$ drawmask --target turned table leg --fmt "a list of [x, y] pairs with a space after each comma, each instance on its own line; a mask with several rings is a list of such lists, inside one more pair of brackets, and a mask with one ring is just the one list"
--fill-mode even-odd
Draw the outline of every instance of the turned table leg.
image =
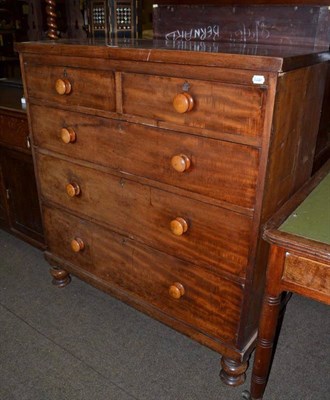
[[238, 386], [244, 383], [246, 378], [246, 371], [248, 366], [248, 362], [241, 363], [231, 359], [222, 356], [221, 361], [221, 366], [222, 368], [220, 372], [220, 377], [223, 382], [228, 385], [233, 386]]
[[264, 303], [257, 342], [256, 352], [253, 367], [251, 387], [251, 394], [252, 400], [257, 400], [262, 399], [266, 386], [270, 368], [273, 352], [273, 346], [275, 338], [277, 324], [281, 303], [281, 296], [273, 297], [267, 296]]
[[50, 270], [50, 274], [51, 274], [53, 278], [52, 280], [52, 284], [59, 288], [62, 288], [69, 284], [71, 282], [71, 278], [69, 273], [66, 271], [62, 269], [56, 267], [52, 267]]
[[259, 329], [251, 382], [251, 400], [262, 400], [269, 374], [273, 355], [273, 347], [277, 329], [279, 313], [281, 308], [281, 294], [280, 285], [285, 256], [283, 249], [275, 246], [271, 246], [269, 260], [268, 264], [267, 279], [262, 310], [259, 325]]

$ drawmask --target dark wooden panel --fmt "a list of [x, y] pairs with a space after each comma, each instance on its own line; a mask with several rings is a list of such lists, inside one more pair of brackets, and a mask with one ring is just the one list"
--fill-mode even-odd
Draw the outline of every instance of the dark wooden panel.
[[0, 114], [0, 144], [7, 146], [15, 147], [21, 149], [27, 150], [27, 138], [29, 134], [29, 130], [26, 115], [24, 114], [7, 112], [1, 109]]
[[[248, 217], [217, 207], [166, 192], [122, 178], [70, 163], [59, 159], [38, 154], [37, 160], [42, 197], [77, 213], [107, 224], [116, 231], [127, 235], [160, 250], [192, 262], [196, 262], [237, 275], [244, 276], [247, 261], [252, 221]], [[178, 217], [183, 217], [188, 223], [188, 231], [181, 236], [174, 236], [170, 229], [170, 222]], [[71, 182], [78, 183], [81, 190], [80, 195], [73, 198], [69, 197], [66, 192], [66, 185]]]
[[[200, 331], [217, 338], [225, 339], [229, 343], [234, 343], [237, 330], [242, 299], [242, 289], [240, 285], [213, 274], [197, 266], [145, 247], [131, 240], [99, 227], [88, 222], [65, 213], [61, 210], [45, 208], [44, 213], [49, 249], [53, 253], [87, 271], [96, 277], [99, 285], [103, 282], [113, 284], [138, 297], [169, 315], [195, 327]], [[186, 291], [180, 299], [173, 299], [169, 294], [169, 287], [175, 282], [180, 282]], [[70, 245], [71, 240], [77, 236], [83, 240], [85, 245], [84, 250], [79, 253], [72, 252]]]
[[317, 171], [330, 157], [330, 94], [330, 63], [328, 66], [327, 78], [326, 82], [321, 115], [319, 128], [316, 145], [314, 160], [313, 173]]
[[320, 64], [311, 67], [283, 74], [279, 80], [275, 108], [275, 117], [273, 123], [273, 150], [269, 160], [268, 178], [266, 184], [264, 214], [263, 218], [268, 219], [294, 192], [298, 190], [311, 174], [318, 131], [327, 69], [327, 64]]
[[164, 38], [168, 40], [197, 40], [218, 41], [234, 43], [275, 44], [284, 45], [318, 46], [326, 48], [329, 46], [330, 38], [329, 12], [328, 7], [309, 6], [278, 6], [274, 7], [268, 6], [240, 6], [230, 7], [175, 5], [170, 7], [164, 6], [155, 7], [153, 19], [155, 38]]
[[[294, 4], [301, 5], [323, 5], [327, 6], [330, 2], [327, 0], [268, 0], [252, 0], [254, 1], [248, 0], [208, 0], [203, 2], [211, 5], [249, 5], [253, 4], [272, 5], [287, 5], [288, 3], [294, 5]], [[157, 0], [157, 4], [165, 5], [182, 4], [192, 5], [193, 4], [200, 5], [203, 3], [202, 0]]]
[[[32, 105], [32, 127], [35, 145], [78, 159], [84, 160], [110, 167], [115, 170], [149, 178], [233, 204], [237, 204], [249, 208], [253, 208], [256, 189], [259, 153], [257, 149], [242, 145], [169, 131], [146, 126], [87, 116], [83, 114], [68, 112], [58, 109]], [[172, 157], [182, 153], [188, 156], [192, 163], [186, 172], [177, 172], [171, 165]], [[66, 144], [61, 140], [60, 134], [62, 127], [68, 127], [74, 130], [76, 137], [75, 142]]]
[[26, 114], [24, 110], [22, 110], [22, 106], [21, 99], [23, 95], [23, 88], [22, 84], [15, 81], [9, 81], [3, 78], [0, 82], [0, 106], [1, 112], [7, 111], [11, 110], [17, 114], [21, 114], [25, 115]]

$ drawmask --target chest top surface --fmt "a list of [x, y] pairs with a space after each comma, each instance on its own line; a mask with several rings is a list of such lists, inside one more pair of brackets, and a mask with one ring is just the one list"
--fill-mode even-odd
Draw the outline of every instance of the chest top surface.
[[22, 53], [34, 53], [46, 55], [57, 55], [73, 57], [87, 57], [111, 60], [121, 60], [156, 63], [171, 63], [189, 65], [244, 69], [248, 70], [255, 69], [273, 72], [282, 72], [330, 60], [330, 53], [313, 47], [262, 45], [207, 42], [185, 42], [158, 40], [117, 40], [113, 41], [81, 40], [64, 40], [17, 43], [15, 49]]

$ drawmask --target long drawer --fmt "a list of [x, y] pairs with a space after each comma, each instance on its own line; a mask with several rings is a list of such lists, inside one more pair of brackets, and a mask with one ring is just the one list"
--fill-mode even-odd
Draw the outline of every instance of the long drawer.
[[114, 111], [116, 107], [115, 98], [115, 90], [114, 75], [113, 71], [105, 71], [77, 68], [73, 68], [64, 66], [38, 65], [26, 63], [25, 70], [26, 86], [29, 97], [41, 100], [45, 100], [55, 102], [63, 106], [69, 105], [72, 106], [80, 106], [109, 111]]
[[123, 97], [123, 113], [137, 115], [186, 126], [205, 129], [213, 131], [212, 136], [217, 138], [217, 131], [253, 137], [261, 136], [262, 132], [264, 100], [265, 90], [259, 86], [247, 86], [189, 79], [185, 80], [179, 78], [127, 73], [123, 73], [122, 77]]
[[[192, 326], [203, 332], [231, 343], [235, 342], [235, 334], [237, 333], [242, 299], [242, 287], [238, 284], [211, 273], [199, 267], [143, 246], [119, 235], [57, 209], [49, 208], [44, 208], [44, 219], [49, 249], [52, 253], [84, 270], [101, 282], [119, 287], [159, 309], [163, 312]], [[76, 253], [71, 248], [71, 242], [78, 239], [83, 243], [83, 249]]]
[[159, 181], [233, 204], [251, 209], [254, 207], [259, 158], [258, 149], [238, 144], [211, 139], [129, 123], [88, 116], [78, 113], [68, 112], [54, 108], [46, 108], [39, 106], [31, 105], [31, 119], [34, 138], [34, 143], [38, 146], [75, 158], [85, 160], [107, 166], [117, 170]]
[[47, 202], [53, 202], [66, 208], [77, 214], [103, 222], [116, 231], [160, 250], [186, 260], [225, 271], [235, 275], [244, 276], [247, 264], [249, 243], [251, 234], [252, 221], [249, 217], [218, 207], [167, 192], [104, 172], [72, 163], [58, 158], [37, 153], [36, 158], [38, 166], [40, 187], [42, 196]]

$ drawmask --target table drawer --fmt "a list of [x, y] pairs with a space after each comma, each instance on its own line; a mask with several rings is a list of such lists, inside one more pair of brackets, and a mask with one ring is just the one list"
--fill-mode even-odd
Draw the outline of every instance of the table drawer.
[[[189, 261], [223, 270], [236, 275], [244, 276], [247, 263], [248, 253], [252, 222], [250, 218], [231, 211], [167, 192], [123, 178], [41, 154], [37, 154], [37, 160], [41, 193], [44, 198], [50, 202], [54, 202], [76, 213], [105, 223], [118, 232], [124, 234], [153, 247]], [[67, 193], [68, 188], [71, 197]]]
[[[286, 283], [290, 283], [296, 285], [302, 289], [302, 295], [304, 289], [323, 294], [330, 295], [330, 267], [329, 263], [323, 263], [287, 252], [283, 272], [283, 279]], [[294, 290], [299, 293], [299, 288]]]
[[[240, 311], [242, 300], [242, 289], [240, 285], [211, 273], [195, 265], [187, 263], [165, 254], [141, 245], [128, 239], [57, 209], [44, 208], [44, 219], [48, 242], [50, 252], [78, 266], [97, 278], [98, 283], [103, 282], [119, 287], [174, 318], [178, 319], [212, 336], [234, 342], [238, 327]], [[78, 238], [85, 244], [83, 250], [75, 253], [71, 248], [71, 241]], [[180, 286], [180, 298], [173, 298], [169, 293], [170, 287], [172, 295], [176, 296], [179, 283], [183, 286], [184, 295]]]
[[24, 149], [30, 149], [30, 144], [28, 140], [29, 132], [27, 118], [25, 117], [9, 115], [4, 113], [5, 114], [0, 114], [0, 142], [6, 145]]
[[[212, 137], [217, 137], [219, 132], [230, 133], [252, 137], [256, 137], [262, 135], [263, 113], [263, 107], [265, 90], [259, 87], [247, 86], [195, 80], [137, 74], [124, 73], [122, 78], [123, 96], [123, 113], [137, 115], [190, 127], [201, 128], [212, 131]], [[176, 109], [173, 102], [175, 98]]]
[[[252, 209], [254, 206], [259, 158], [258, 149], [238, 144], [195, 136], [134, 124], [96, 117], [92, 118], [83, 114], [31, 105], [31, 119], [35, 145], [66, 155], [110, 167], [117, 170], [159, 181], [233, 204]], [[73, 140], [64, 144], [63, 140]]]
[[[64, 106], [79, 106], [110, 111], [115, 111], [115, 92], [114, 75], [112, 71], [103, 71], [61, 66], [40, 65], [28, 64], [25, 67], [26, 86], [29, 97], [41, 100], [45, 100], [57, 103]], [[60, 95], [57, 90], [61, 93]]]

